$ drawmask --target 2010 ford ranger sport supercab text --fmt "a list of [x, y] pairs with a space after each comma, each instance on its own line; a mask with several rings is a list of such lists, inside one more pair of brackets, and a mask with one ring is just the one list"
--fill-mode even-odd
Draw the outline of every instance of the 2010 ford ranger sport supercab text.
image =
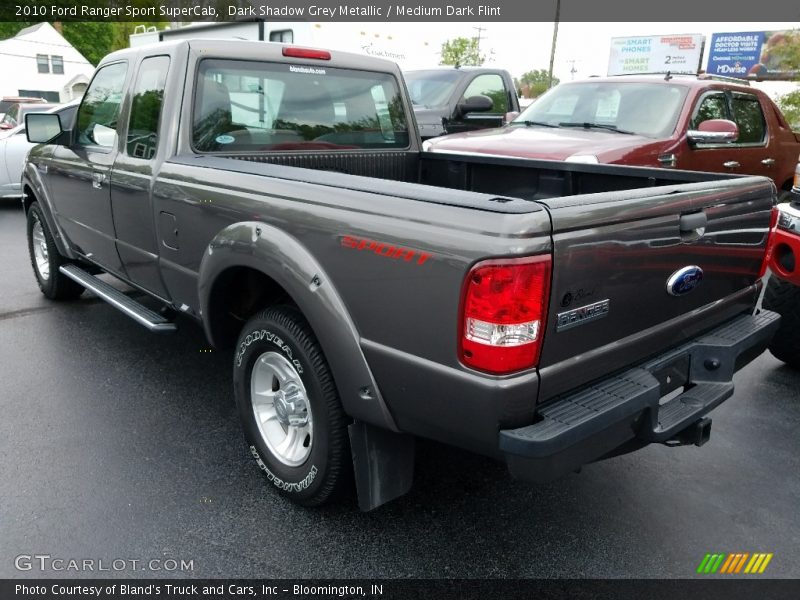
[[[72, 123], [47, 114], [28, 116], [28, 137], [41, 143], [31, 151], [23, 176], [30, 256], [41, 291], [50, 299], [75, 298], [87, 288], [153, 331], [172, 331], [179, 322], [199, 321], [215, 348], [232, 348], [234, 395], [251, 454], [273, 486], [303, 505], [319, 505], [341, 489], [352, 467], [360, 507], [367, 510], [406, 492], [412, 484], [415, 436], [437, 440], [504, 460], [516, 477], [539, 482], [568, 473], [587, 463], [652, 443], [701, 445], [711, 432], [707, 413], [733, 394], [732, 374], [764, 350], [780, 319], [775, 313], [756, 309], [777, 188], [766, 178], [422, 152], [402, 76], [395, 64], [375, 58], [267, 43], [204, 40], [166, 43], [114, 52], [101, 62]], [[147, 294], [140, 303], [94, 275], [105, 272]]]

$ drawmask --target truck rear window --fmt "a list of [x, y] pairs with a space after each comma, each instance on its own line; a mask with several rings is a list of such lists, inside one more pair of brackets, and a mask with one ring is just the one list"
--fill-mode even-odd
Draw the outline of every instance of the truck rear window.
[[408, 129], [397, 81], [389, 74], [308, 65], [211, 59], [205, 59], [200, 63], [193, 107], [193, 148], [201, 152], [280, 151], [374, 149], [406, 148], [409, 144]]

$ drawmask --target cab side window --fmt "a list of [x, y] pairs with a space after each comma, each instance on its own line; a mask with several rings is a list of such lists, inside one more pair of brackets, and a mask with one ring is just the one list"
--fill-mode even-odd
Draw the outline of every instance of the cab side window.
[[155, 155], [158, 143], [159, 126], [165, 86], [170, 60], [168, 56], [157, 56], [144, 59], [141, 63], [135, 84], [126, 143], [126, 150], [128, 155], [136, 158], [149, 159]]
[[112, 148], [114, 142], [127, 67], [127, 62], [120, 62], [103, 67], [96, 74], [85, 94], [79, 109], [77, 118], [78, 138], [78, 144], [98, 146], [106, 148]]
[[733, 119], [739, 129], [739, 136], [737, 142], [744, 144], [758, 144], [764, 142], [766, 135], [766, 129], [765, 118], [759, 101], [756, 95], [737, 93], [733, 95], [732, 102]]
[[722, 93], [716, 94], [709, 94], [702, 99], [695, 116], [692, 120], [690, 128], [695, 129], [704, 121], [715, 119], [728, 119], [726, 96]]
[[462, 103], [472, 96], [483, 95], [487, 96], [494, 102], [490, 113], [505, 113], [509, 111], [508, 104], [508, 95], [501, 76], [496, 74], [484, 74], [476, 77], [468, 86], [462, 98]]

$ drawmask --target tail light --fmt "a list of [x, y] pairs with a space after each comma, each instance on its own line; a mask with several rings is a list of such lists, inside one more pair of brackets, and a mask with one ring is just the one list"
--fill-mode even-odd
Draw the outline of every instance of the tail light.
[[775, 206], [773, 216], [777, 215], [773, 220], [774, 225], [770, 230], [770, 237], [765, 261], [776, 276], [795, 285], [800, 286], [800, 272], [797, 262], [800, 257], [800, 209], [784, 204], [779, 209]]
[[315, 49], [298, 47], [283, 47], [282, 51], [282, 55], [286, 57], [300, 58], [324, 60], [331, 60], [331, 55], [329, 51]]
[[480, 262], [469, 272], [464, 285], [460, 321], [459, 358], [465, 365], [494, 374], [505, 374], [533, 367], [538, 363], [547, 313], [551, 270], [551, 257], [548, 255], [517, 259], [503, 259]]

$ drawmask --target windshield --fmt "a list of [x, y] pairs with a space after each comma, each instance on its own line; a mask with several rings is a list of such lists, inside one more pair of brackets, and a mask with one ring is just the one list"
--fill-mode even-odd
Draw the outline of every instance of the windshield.
[[453, 70], [430, 70], [426, 71], [411, 71], [404, 74], [405, 79], [412, 103], [415, 107], [430, 108], [448, 105], [447, 104], [460, 78], [460, 73]]
[[586, 82], [561, 84], [542, 96], [526, 109], [513, 123], [537, 123], [554, 126], [572, 126], [599, 127], [618, 130], [654, 138], [669, 136], [675, 129], [688, 90], [685, 86], [664, 83], [608, 82]]

